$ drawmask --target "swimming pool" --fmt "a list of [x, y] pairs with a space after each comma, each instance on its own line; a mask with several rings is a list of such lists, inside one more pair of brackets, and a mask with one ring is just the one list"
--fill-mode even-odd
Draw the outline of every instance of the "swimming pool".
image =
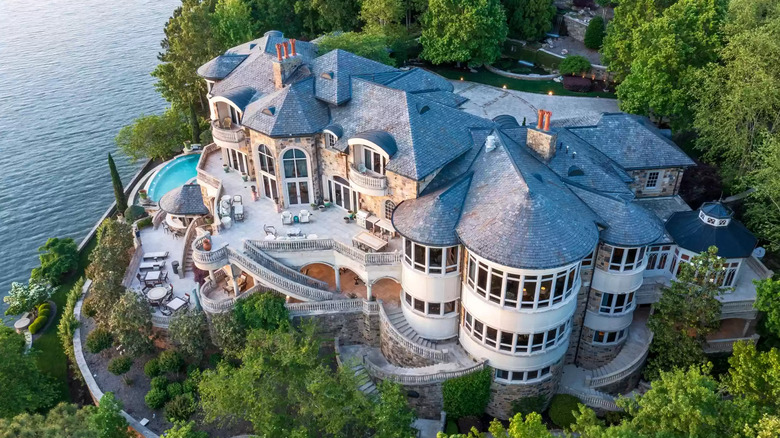
[[152, 179], [147, 189], [148, 195], [153, 201], [158, 202], [163, 195], [172, 190], [181, 186], [197, 175], [196, 166], [200, 158], [200, 154], [191, 154], [180, 157], [174, 159], [161, 168]]

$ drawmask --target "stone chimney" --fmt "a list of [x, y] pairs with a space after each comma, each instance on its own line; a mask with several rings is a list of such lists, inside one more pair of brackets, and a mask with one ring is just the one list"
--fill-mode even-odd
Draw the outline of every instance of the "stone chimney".
[[273, 77], [276, 90], [283, 88], [284, 83], [302, 62], [302, 57], [296, 53], [295, 40], [291, 38], [291, 40], [276, 44], [276, 50], [277, 56], [273, 63]]
[[549, 161], [555, 154], [557, 139], [557, 135], [549, 131], [552, 112], [539, 109], [538, 114], [538, 119], [536, 128], [527, 128], [527, 146], [541, 156], [545, 161]]

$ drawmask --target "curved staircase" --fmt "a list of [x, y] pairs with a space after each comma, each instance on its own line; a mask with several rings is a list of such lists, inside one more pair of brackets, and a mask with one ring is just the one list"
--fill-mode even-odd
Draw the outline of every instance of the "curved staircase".
[[426, 339], [421, 336], [411, 327], [403, 314], [403, 311], [399, 308], [395, 309], [385, 310], [388, 320], [399, 333], [407, 339], [426, 348], [436, 350], [438, 347], [437, 342]]

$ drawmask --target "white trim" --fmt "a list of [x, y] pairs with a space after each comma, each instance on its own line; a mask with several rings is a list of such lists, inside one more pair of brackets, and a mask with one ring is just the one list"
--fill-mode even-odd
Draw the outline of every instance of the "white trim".
[[[314, 188], [312, 180], [312, 160], [308, 153], [302, 148], [292, 146], [282, 150], [279, 156], [278, 162], [280, 167], [280, 173], [282, 181], [282, 189], [285, 196], [285, 203], [286, 207], [308, 205], [312, 203], [315, 198], [314, 195]], [[286, 177], [284, 160], [284, 155], [293, 150], [298, 150], [302, 152], [306, 160], [307, 168], [307, 177]], [[300, 193], [299, 193], [296, 199], [296, 203], [291, 203], [291, 199], [288, 187], [288, 183], [300, 183], [302, 182], [306, 182], [308, 186], [308, 192], [309, 198], [307, 202], [303, 203], [297, 203]], [[297, 185], [295, 190], [299, 191], [299, 185]]]

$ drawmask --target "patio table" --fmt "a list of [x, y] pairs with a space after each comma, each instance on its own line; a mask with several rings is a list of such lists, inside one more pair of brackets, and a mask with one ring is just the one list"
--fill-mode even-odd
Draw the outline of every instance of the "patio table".
[[162, 273], [163, 272], [158, 270], [156, 271], [150, 271], [146, 272], [143, 278], [144, 282], [149, 282], [160, 281]]
[[142, 262], [139, 266], [139, 270], [158, 270], [164, 267], [165, 265], [165, 261], [155, 262], [157, 261], [153, 262]]
[[185, 301], [180, 298], [176, 297], [166, 304], [166, 308], [167, 307], [173, 311], [177, 311], [183, 307], [186, 303]]
[[169, 292], [167, 288], [163, 287], [155, 287], [151, 289], [147, 294], [147, 298], [151, 301], [159, 301], [165, 298]]
[[353, 237], [353, 241], [359, 244], [367, 247], [375, 251], [379, 251], [389, 244], [385, 241], [365, 231]]
[[19, 333], [20, 333], [28, 327], [31, 323], [30, 319], [25, 317], [23, 317], [14, 323], [14, 328], [18, 334]]

